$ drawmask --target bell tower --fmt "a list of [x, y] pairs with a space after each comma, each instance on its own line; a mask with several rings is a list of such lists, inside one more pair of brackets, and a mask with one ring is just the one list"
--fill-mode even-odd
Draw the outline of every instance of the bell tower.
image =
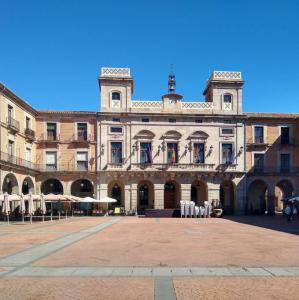
[[242, 91], [244, 82], [242, 79], [241, 72], [227, 71], [213, 71], [213, 72], [207, 82], [207, 84], [203, 94], [205, 96], [206, 102], [213, 102], [214, 113], [221, 114], [242, 114]]
[[131, 104], [131, 100], [133, 92], [133, 80], [130, 74], [130, 68], [112, 68], [102, 67], [101, 70], [101, 74], [99, 78], [98, 78], [100, 90], [101, 102], [100, 111], [107, 112], [111, 111], [120, 112], [125, 112], [130, 110]]

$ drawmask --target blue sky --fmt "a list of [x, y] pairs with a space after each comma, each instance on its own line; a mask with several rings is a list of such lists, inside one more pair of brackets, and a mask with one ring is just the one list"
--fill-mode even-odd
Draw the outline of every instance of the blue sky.
[[0, 0], [0, 40], [0, 80], [21, 97], [39, 109], [99, 110], [99, 92], [97, 80], [101, 66], [122, 67], [130, 67], [134, 78], [134, 99], [158, 100], [167, 90], [167, 81], [170, 65], [174, 63], [174, 69], [177, 79], [177, 91], [183, 95], [185, 100], [203, 100], [202, 92], [209, 73], [213, 70], [233, 70], [242, 71], [245, 82], [243, 103], [244, 111], [298, 112], [299, 60], [299, 1], [261, 0], [242, 1], [238, 0], [191, 1], [165, 0], [89, 1], [70, 0], [32, 1]]

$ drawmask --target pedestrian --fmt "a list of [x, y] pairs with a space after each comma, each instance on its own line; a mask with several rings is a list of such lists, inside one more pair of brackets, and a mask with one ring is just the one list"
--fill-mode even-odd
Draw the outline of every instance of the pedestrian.
[[287, 217], [288, 222], [291, 221], [291, 208], [289, 204], [287, 204], [285, 209], [285, 213]]
[[297, 217], [298, 218], [297, 212], [298, 214], [296, 206], [294, 205], [293, 204], [292, 217], [295, 218]]

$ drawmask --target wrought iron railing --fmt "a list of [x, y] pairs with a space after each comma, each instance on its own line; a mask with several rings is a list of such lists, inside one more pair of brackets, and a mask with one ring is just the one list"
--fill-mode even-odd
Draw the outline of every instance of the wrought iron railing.
[[18, 131], [20, 130], [20, 125], [19, 121], [16, 120], [12, 117], [8, 117], [7, 122], [8, 127], [13, 130]]
[[38, 169], [38, 165], [32, 162], [16, 156], [0, 151], [0, 159], [1, 161], [15, 165], [21, 166], [22, 167], [31, 169], [36, 170]]
[[29, 128], [26, 128], [25, 131], [26, 138], [27, 137], [33, 140], [35, 139], [35, 131]]

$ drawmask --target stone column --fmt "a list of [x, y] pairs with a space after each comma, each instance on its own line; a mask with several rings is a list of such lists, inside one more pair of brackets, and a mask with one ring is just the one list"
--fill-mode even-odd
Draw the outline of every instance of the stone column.
[[207, 182], [208, 194], [208, 199], [209, 203], [212, 203], [212, 199], [213, 200], [215, 199], [220, 200], [220, 184], [218, 183], [211, 182]]
[[[179, 200], [187, 201], [191, 201], [191, 184], [181, 184], [181, 195], [180, 199], [177, 200], [181, 201]], [[179, 205], [179, 203], [176, 204]]]
[[[100, 183], [102, 184], [97, 185], [97, 198], [100, 199], [101, 199], [108, 196], [108, 184], [104, 183]], [[100, 203], [102, 204], [100, 206], [105, 209], [109, 208], [108, 207], [108, 204], [104, 203]]]
[[164, 209], [164, 184], [154, 184], [154, 191], [155, 199], [154, 208], [157, 209]]
[[135, 184], [131, 184], [131, 194], [130, 192], [131, 198], [131, 206], [133, 210], [134, 208], [137, 212], [137, 187], [138, 185], [134, 183]]
[[271, 185], [269, 185], [268, 193], [267, 210], [269, 215], [275, 215], [275, 186]]
[[124, 199], [125, 210], [128, 211], [134, 208], [131, 204], [131, 185], [127, 184], [126, 184], [124, 188], [124, 197], [123, 201]]
[[243, 179], [234, 180], [234, 182], [236, 185], [235, 197], [235, 201], [234, 214], [239, 215], [244, 215], [245, 213], [245, 209], [247, 205], [246, 190], [246, 184], [245, 177], [241, 178]]
[[98, 185], [98, 190], [97, 195], [98, 199], [100, 199], [108, 196], [108, 184], [104, 183], [104, 184], [102, 183]]

